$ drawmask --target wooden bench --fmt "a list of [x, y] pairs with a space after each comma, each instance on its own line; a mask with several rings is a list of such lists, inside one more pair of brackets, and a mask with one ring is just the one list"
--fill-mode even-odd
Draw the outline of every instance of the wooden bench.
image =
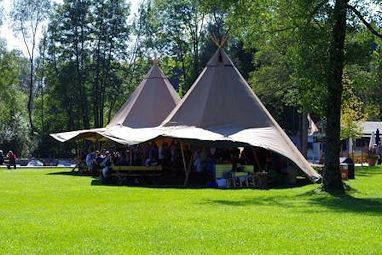
[[155, 182], [155, 177], [163, 175], [162, 174], [162, 167], [161, 165], [151, 166], [125, 166], [111, 165], [111, 170], [112, 168], [111, 176], [115, 178], [116, 178], [117, 183], [121, 185], [121, 184], [125, 183], [128, 177], [152, 177], [153, 182]]

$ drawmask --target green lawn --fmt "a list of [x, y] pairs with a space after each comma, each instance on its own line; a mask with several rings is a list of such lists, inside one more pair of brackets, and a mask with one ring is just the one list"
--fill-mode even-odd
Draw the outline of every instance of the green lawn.
[[53, 174], [64, 170], [57, 169], [41, 170], [22, 169], [12, 170], [0, 169], [0, 254], [125, 254], [129, 253], [158, 254], [319, 254], [382, 254], [382, 168], [357, 168], [357, 179], [346, 182], [354, 189], [350, 196], [338, 198], [312, 192], [319, 186], [313, 185], [289, 189], [259, 190], [244, 189], [240, 190], [155, 188], [93, 185], [90, 177]]

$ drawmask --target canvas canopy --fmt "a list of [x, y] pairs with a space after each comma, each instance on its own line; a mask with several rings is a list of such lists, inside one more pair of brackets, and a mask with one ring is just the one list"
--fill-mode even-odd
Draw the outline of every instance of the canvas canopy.
[[138, 129], [133, 132], [105, 132], [112, 137], [117, 137], [129, 144], [147, 141], [159, 136], [205, 141], [213, 143], [244, 144], [260, 147], [276, 152], [290, 159], [313, 181], [319, 180], [320, 176], [311, 166], [267, 110], [246, 82], [223, 49], [219, 48], [213, 56], [201, 74], [181, 101], [163, 122], [160, 127], [148, 129]]
[[157, 63], [155, 63], [146, 75], [143, 80], [117, 113], [111, 121], [105, 128], [101, 128], [81, 130], [52, 134], [50, 135], [59, 141], [64, 142], [76, 138], [81, 138], [91, 140], [97, 140], [110, 139], [120, 143], [124, 143], [124, 141], [117, 137], [110, 136], [110, 137], [104, 135], [104, 133], [110, 129], [116, 130], [123, 130], [126, 132], [131, 129], [124, 127], [141, 128], [154, 127], [160, 125], [180, 100], [180, 98], [169, 81], [168, 80], [159, 67]]

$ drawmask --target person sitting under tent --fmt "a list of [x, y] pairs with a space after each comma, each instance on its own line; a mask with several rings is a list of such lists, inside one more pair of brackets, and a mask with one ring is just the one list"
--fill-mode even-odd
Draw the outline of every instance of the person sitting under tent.
[[92, 172], [93, 174], [97, 174], [100, 169], [101, 169], [101, 165], [100, 165], [104, 158], [104, 155], [97, 150], [95, 153], [95, 158], [94, 156], [93, 163]]
[[196, 173], [201, 173], [203, 171], [202, 164], [201, 154], [200, 149], [198, 149], [194, 151], [193, 156], [193, 163], [194, 169]]
[[111, 167], [110, 169], [111, 161], [111, 155], [109, 151], [106, 151], [105, 154], [105, 156], [100, 164], [101, 169], [100, 174], [101, 181], [105, 183], [111, 181]]
[[145, 161], [145, 165], [149, 166], [150, 165], [157, 165], [158, 163], [158, 158], [159, 154], [158, 147], [154, 144], [156, 143], [152, 143], [148, 151], [148, 157]]
[[216, 161], [215, 156], [213, 153], [209, 152], [207, 155], [206, 161], [205, 164], [205, 169], [208, 181], [215, 181], [216, 177]]
[[129, 162], [126, 151], [121, 151], [123, 152], [119, 153], [120, 156], [116, 159], [115, 164], [116, 165], [124, 166], [128, 166], [129, 164]]

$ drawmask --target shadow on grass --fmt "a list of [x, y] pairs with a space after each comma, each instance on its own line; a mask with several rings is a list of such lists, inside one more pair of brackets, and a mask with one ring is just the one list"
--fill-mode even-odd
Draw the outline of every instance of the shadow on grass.
[[[116, 181], [112, 182], [103, 182], [96, 176], [89, 174], [82, 174], [76, 171], [62, 171], [58, 172], [50, 172], [45, 175], [57, 175], [77, 177], [91, 177], [91, 186], [113, 186], [117, 187], [124, 186], [132, 187], [165, 189], [217, 189], [223, 191], [239, 191], [245, 189], [255, 189], [251, 187], [235, 188], [223, 188], [211, 187], [207, 186], [207, 182], [199, 179], [191, 179], [186, 187], [184, 187], [184, 177], [170, 177], [164, 176], [157, 178], [155, 182], [150, 178], [144, 178], [140, 177], [136, 178], [130, 178], [126, 181], [121, 184], [117, 183]], [[274, 186], [269, 189], [285, 189], [296, 188], [311, 184], [311, 182], [306, 179], [299, 179], [295, 186]], [[134, 180], [137, 179], [138, 181]]]
[[[347, 212], [351, 213], [374, 214], [378, 215], [382, 214], [382, 198], [357, 198], [350, 195], [338, 196], [337, 197], [328, 195], [318, 194], [313, 194], [303, 193], [305, 194], [294, 196], [262, 196], [248, 199], [238, 200], [208, 200], [207, 203], [212, 204], [231, 206], [238, 206], [242, 207], [251, 206], [275, 206], [290, 209], [301, 209], [310, 213], [323, 212], [320, 210], [315, 210], [316, 206], [329, 209], [335, 212], [342, 213]], [[312, 204], [315, 207], [311, 209]]]
[[[129, 187], [135, 187], [153, 189], [173, 189], [192, 190], [190, 189], [218, 190], [222, 192], [228, 191], [231, 192], [235, 191], [238, 192], [242, 190], [258, 190], [258, 189], [251, 187], [224, 188], [214, 187], [210, 187], [205, 183], [190, 183], [186, 186], [184, 186], [184, 180], [174, 181], [159, 181], [153, 184], [149, 179], [148, 181], [136, 182], [132, 179], [127, 181], [122, 184], [119, 184], [116, 182], [103, 183], [100, 179], [96, 178], [91, 181], [91, 186], [113, 186], [120, 187], [124, 186]], [[297, 188], [308, 184], [302, 184], [291, 187], [292, 186], [280, 186], [272, 187], [268, 190], [286, 189]]]
[[382, 198], [357, 198], [350, 195], [347, 195], [339, 197], [316, 197], [308, 201], [312, 204], [326, 207], [332, 210], [340, 212], [366, 213], [367, 214], [382, 214]]
[[183, 181], [178, 182], [166, 183], [153, 183], [141, 182], [143, 183], [136, 182], [132, 179], [122, 184], [120, 184], [113, 182], [105, 183], [100, 180], [100, 179], [96, 178], [91, 181], [91, 185], [94, 186], [105, 186], [126, 187], [135, 187], [139, 188], [156, 189], [185, 189], [183, 190], [190, 189], [210, 189], [204, 184], [193, 184], [189, 185], [186, 187], [183, 186]]
[[71, 171], [62, 171], [58, 172], [52, 172], [45, 174], [48, 175], [61, 175], [66, 176], [83, 177], [93, 177], [92, 175], [88, 174], [82, 174], [76, 171], [75, 172]]

